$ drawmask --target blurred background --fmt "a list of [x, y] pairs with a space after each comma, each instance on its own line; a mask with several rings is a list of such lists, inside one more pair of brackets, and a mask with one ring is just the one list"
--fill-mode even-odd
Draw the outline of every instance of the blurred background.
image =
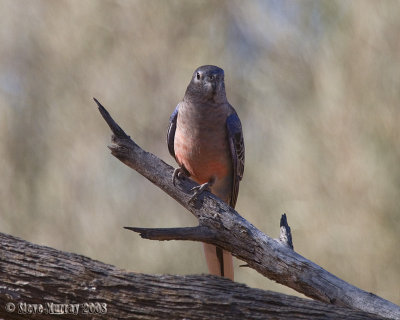
[[[400, 17], [399, 1], [146, 1], [56, 1], [0, 0], [0, 231], [40, 244], [85, 255], [130, 271], [145, 273], [194, 274], [207, 272], [201, 244], [186, 242], [160, 242], [144, 240], [122, 226], [173, 227], [197, 225], [195, 218], [155, 186], [111, 156], [107, 146], [110, 142], [110, 131], [98, 112], [92, 98], [98, 98], [122, 127], [142, 147], [174, 166], [165, 142], [169, 116], [183, 96], [195, 68], [205, 64], [214, 64], [224, 68], [228, 99], [238, 112], [243, 125], [246, 149], [246, 165], [236, 210], [270, 237], [278, 237], [280, 215], [286, 212], [293, 233], [295, 250], [344, 280], [399, 304], [400, 299]], [[238, 267], [242, 262], [236, 260], [236, 281], [255, 287], [296, 294], [290, 290], [261, 276], [251, 269]]]

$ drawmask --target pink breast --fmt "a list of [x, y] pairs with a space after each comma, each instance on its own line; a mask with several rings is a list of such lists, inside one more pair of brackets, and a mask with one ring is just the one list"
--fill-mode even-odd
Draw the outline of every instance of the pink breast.
[[175, 142], [174, 147], [177, 160], [180, 165], [184, 165], [191, 175], [192, 179], [199, 183], [204, 183], [209, 181], [213, 177], [220, 179], [226, 176], [229, 170], [229, 159], [227, 159], [226, 150], [226, 143], [219, 143], [219, 144], [203, 142], [199, 139], [191, 139], [190, 135], [184, 136], [181, 131], [177, 130], [175, 137]]

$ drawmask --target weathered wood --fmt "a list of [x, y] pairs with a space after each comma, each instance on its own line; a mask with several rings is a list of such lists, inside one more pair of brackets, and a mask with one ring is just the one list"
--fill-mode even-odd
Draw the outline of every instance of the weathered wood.
[[279, 240], [280, 242], [288, 247], [293, 250], [294, 249], [291, 232], [290, 226], [288, 224], [286, 214], [284, 214], [281, 216], [280, 225], [280, 235]]
[[[371, 293], [366, 292], [342, 280], [295, 252], [288, 246], [267, 236], [242, 217], [234, 210], [209, 192], [202, 193], [194, 206], [188, 203], [193, 192], [189, 190], [197, 184], [189, 179], [177, 179], [176, 185], [173, 185], [171, 177], [174, 169], [154, 155], [143, 150], [124, 133], [100, 103], [96, 100], [100, 112], [109, 125], [114, 134], [112, 138], [111, 153], [121, 161], [144, 176], [168, 194], [193, 214], [199, 221], [199, 225], [204, 228], [208, 228], [213, 237], [194, 239], [192, 234], [188, 239], [211, 243], [219, 246], [229, 251], [234, 255], [265, 276], [317, 300], [337, 305], [349, 307], [391, 318], [400, 319], [400, 307]], [[169, 229], [167, 238], [161, 239], [159, 230], [155, 240], [170, 240], [174, 239], [183, 240], [182, 233], [174, 238]], [[140, 234], [144, 234], [143, 229]]]
[[[203, 319], [320, 319], [349, 319], [358, 320], [383, 318], [362, 312], [287, 295], [251, 288], [224, 278], [207, 275], [177, 276], [167, 275], [149, 275], [127, 272], [110, 265], [99, 262], [80, 255], [59, 251], [48, 247], [36, 245], [5, 234], [0, 233], [0, 319], [156, 319]], [[79, 304], [78, 314], [58, 315], [46, 314], [48, 303], [61, 304]], [[37, 311], [35, 317], [31, 314], [19, 314], [19, 303], [26, 303], [27, 310], [33, 310], [32, 304], [43, 305], [42, 313]], [[89, 306], [98, 306], [87, 314], [83, 313], [85, 303]], [[11, 313], [6, 311], [6, 306], [10, 307], [9, 302], [17, 308]]]

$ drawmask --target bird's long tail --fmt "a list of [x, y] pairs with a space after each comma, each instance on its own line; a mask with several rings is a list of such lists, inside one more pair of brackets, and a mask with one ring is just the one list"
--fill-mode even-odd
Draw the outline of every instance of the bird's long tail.
[[210, 274], [221, 276], [234, 280], [233, 261], [231, 253], [211, 244], [203, 243], [204, 250], [207, 264]]

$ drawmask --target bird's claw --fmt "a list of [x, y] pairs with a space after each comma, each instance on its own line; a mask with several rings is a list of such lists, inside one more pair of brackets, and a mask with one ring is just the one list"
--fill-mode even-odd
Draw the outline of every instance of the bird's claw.
[[206, 190], [206, 191], [210, 191], [209, 188], [211, 184], [208, 182], [207, 182], [193, 188], [189, 191], [194, 191], [194, 193], [191, 198], [190, 197], [188, 204], [193, 203], [202, 192]]
[[190, 177], [190, 174], [183, 165], [182, 166], [175, 169], [174, 170], [172, 177], [172, 181], [174, 186], [176, 185], [176, 179], [179, 178], [183, 178]]
[[179, 178], [180, 173], [181, 175], [181, 170], [178, 166], [178, 168], [175, 168], [172, 176], [172, 180], [174, 187], [176, 184], [175, 182], [177, 177]]

